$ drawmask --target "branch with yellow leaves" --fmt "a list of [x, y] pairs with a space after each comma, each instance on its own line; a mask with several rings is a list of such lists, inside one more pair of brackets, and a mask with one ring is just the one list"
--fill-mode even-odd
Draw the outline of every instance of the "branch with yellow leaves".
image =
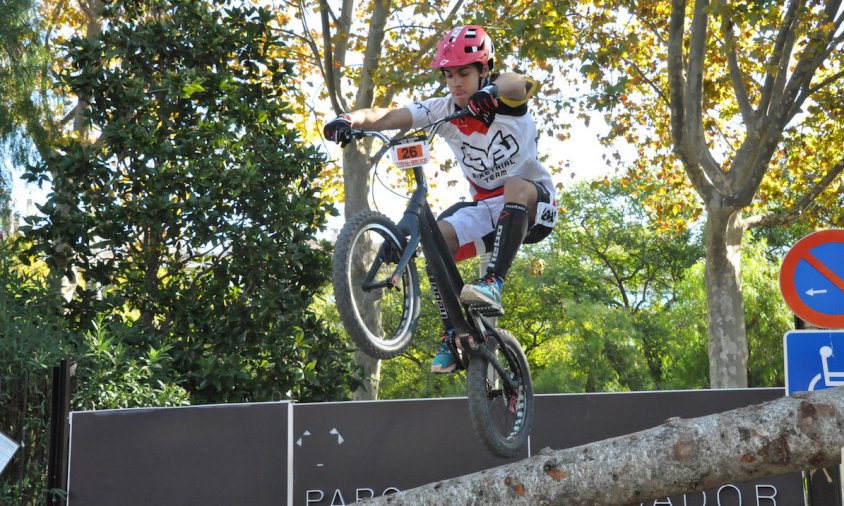
[[791, 223], [798, 219], [802, 213], [810, 207], [818, 196], [826, 190], [844, 171], [844, 159], [837, 162], [802, 198], [791, 207], [782, 212], [770, 212], [750, 217], [745, 220], [745, 223], [748, 228], [757, 227], [765, 227], [783, 225]]

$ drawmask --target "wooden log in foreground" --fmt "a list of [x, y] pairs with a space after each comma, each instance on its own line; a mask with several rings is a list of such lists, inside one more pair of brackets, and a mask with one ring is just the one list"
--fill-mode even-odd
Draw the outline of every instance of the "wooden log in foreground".
[[844, 443], [844, 386], [816, 392], [801, 393], [760, 404], [693, 419], [674, 418], [659, 426], [635, 433], [564, 450], [545, 449], [533, 457], [507, 465], [365, 501], [366, 505], [533, 505], [598, 506], [636, 504], [648, 500], [708, 489], [727, 483], [743, 481], [839, 464]]

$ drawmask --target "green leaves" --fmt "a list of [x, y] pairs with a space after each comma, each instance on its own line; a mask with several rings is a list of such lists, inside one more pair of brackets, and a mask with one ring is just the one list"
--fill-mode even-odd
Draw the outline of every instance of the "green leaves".
[[[302, 147], [283, 93], [292, 67], [277, 59], [278, 41], [267, 25], [270, 12], [228, 3], [222, 8], [209, 1], [139, 0], [110, 5], [102, 33], [90, 42], [72, 38], [67, 47], [71, 64], [60, 76], [64, 85], [89, 98], [91, 127], [101, 135], [95, 144], [69, 141], [65, 155], [33, 169], [33, 175], [54, 173], [54, 190], [45, 206], [45, 217], [30, 230], [39, 252], [76, 271], [87, 287], [79, 289], [70, 305], [78, 328], [89, 330], [90, 314], [122, 307], [137, 320], [132, 352], [137, 369], [144, 370], [165, 354], [173, 359], [162, 365], [180, 375], [193, 403], [279, 399], [290, 393], [300, 400], [345, 398], [349, 374], [348, 356], [309, 308], [314, 293], [326, 282], [329, 258], [325, 246], [315, 239], [331, 209], [311, 182], [322, 169], [323, 158], [314, 149]], [[116, 356], [129, 351], [116, 342], [105, 347]]]
[[205, 91], [205, 89], [202, 85], [197, 82], [191, 82], [183, 87], [181, 97], [186, 99], [191, 97], [194, 93], [199, 92]]

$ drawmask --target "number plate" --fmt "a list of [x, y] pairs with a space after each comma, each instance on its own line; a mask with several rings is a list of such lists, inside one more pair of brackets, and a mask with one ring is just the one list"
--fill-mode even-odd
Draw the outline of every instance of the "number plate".
[[556, 205], [542, 202], [537, 203], [536, 219], [535, 220], [537, 224], [543, 225], [549, 228], [553, 228], [557, 220], [557, 210]]
[[426, 165], [430, 159], [430, 155], [428, 145], [424, 140], [414, 139], [410, 138], [392, 148], [392, 158], [396, 167], [401, 168], [406, 168]]

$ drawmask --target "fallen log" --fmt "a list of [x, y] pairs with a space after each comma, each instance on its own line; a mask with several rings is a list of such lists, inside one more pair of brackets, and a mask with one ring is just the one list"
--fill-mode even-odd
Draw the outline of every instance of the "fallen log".
[[841, 460], [841, 450], [844, 445], [844, 386], [815, 392], [804, 393], [726, 412], [692, 419], [673, 418], [654, 428], [573, 448], [560, 450], [544, 449], [534, 456], [519, 462], [365, 501], [366, 505], [531, 505], [602, 506], [639, 504], [643, 501], [709, 489], [723, 484], [837, 465]]

